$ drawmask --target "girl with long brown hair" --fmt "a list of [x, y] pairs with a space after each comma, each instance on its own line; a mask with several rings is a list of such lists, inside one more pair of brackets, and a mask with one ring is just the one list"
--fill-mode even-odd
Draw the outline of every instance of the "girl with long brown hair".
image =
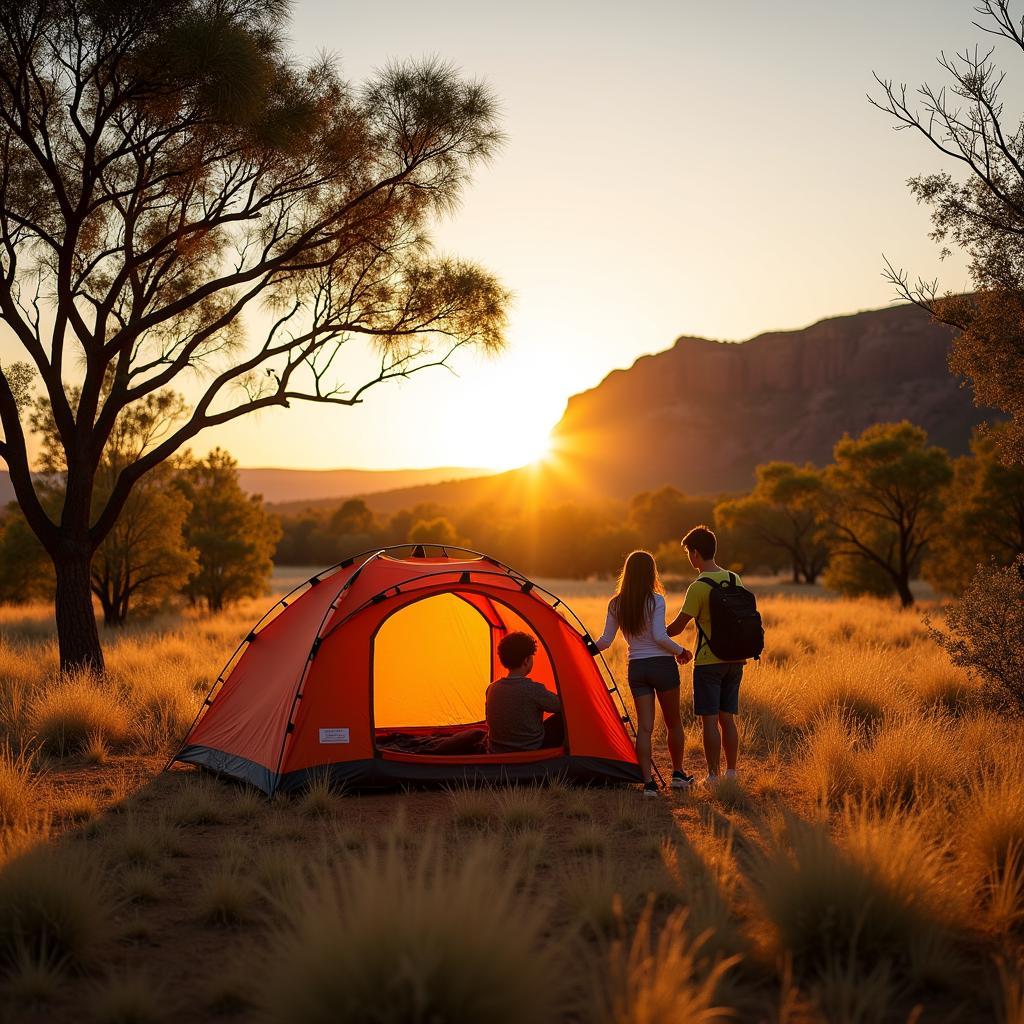
[[670, 785], [674, 788], [689, 788], [695, 779], [683, 771], [684, 734], [680, 714], [680, 677], [677, 663], [686, 664], [693, 655], [669, 637], [666, 631], [666, 610], [664, 592], [653, 555], [644, 550], [636, 550], [627, 557], [619, 577], [617, 591], [609, 603], [604, 633], [596, 642], [598, 650], [607, 650], [620, 629], [628, 646], [628, 680], [638, 718], [636, 749], [645, 784], [644, 796], [656, 796], [659, 789], [652, 776], [652, 737], [655, 714], [655, 696], [660, 705], [666, 726], [673, 771]]

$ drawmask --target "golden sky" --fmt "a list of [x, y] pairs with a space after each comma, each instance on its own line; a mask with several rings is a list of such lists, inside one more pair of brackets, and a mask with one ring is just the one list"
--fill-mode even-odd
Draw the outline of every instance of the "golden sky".
[[348, 77], [360, 81], [391, 59], [436, 55], [487, 81], [500, 99], [508, 144], [492, 164], [480, 170], [459, 211], [436, 230], [439, 247], [486, 264], [515, 294], [507, 353], [492, 361], [466, 354], [454, 361], [455, 375], [438, 370], [373, 391], [359, 410], [303, 406], [250, 418], [196, 440], [200, 452], [220, 442], [245, 465], [307, 468], [466, 465], [506, 468], [537, 456], [569, 397], [645, 353], [665, 349], [680, 333], [739, 340], [766, 330], [802, 327], [823, 317], [886, 305], [893, 290], [881, 277], [882, 255], [957, 289], [967, 281], [960, 261], [940, 267], [924, 209], [916, 207], [904, 184], [908, 176], [943, 166], [922, 140], [900, 132], [866, 102], [873, 69], [913, 84], [942, 80], [935, 56], [984, 39], [973, 26], [972, 0], [861, 0], [857, 5], [823, 0], [732, 0], [727, 4], [672, 0], [622, 2], [393, 0], [386, 5], [296, 0], [291, 40], [299, 53], [334, 52]]

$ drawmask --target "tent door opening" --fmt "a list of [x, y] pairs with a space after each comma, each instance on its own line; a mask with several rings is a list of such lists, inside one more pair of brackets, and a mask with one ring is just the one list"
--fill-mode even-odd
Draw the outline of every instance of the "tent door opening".
[[[476, 593], [445, 592], [405, 604], [385, 620], [374, 637], [372, 656], [372, 691], [374, 731], [378, 737], [400, 733], [423, 737], [451, 735], [465, 729], [485, 729], [485, 700], [487, 685], [506, 672], [497, 659], [497, 643], [509, 632], [519, 630], [537, 634], [526, 621], [506, 605]], [[539, 645], [531, 677], [557, 693], [553, 666], [544, 645]], [[377, 755], [389, 758], [434, 760], [432, 754], [402, 753], [380, 747]], [[529, 761], [551, 756], [551, 749], [513, 754], [513, 761]], [[463, 754], [460, 760], [501, 760], [503, 755]]]

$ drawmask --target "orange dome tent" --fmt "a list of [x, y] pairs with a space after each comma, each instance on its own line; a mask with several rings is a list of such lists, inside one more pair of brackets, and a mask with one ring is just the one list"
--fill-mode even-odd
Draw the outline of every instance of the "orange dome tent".
[[[581, 622], [558, 598], [495, 559], [463, 549], [407, 545], [355, 556], [307, 581], [272, 608], [243, 641], [214, 684], [180, 750], [171, 758], [248, 782], [267, 793], [298, 789], [314, 774], [365, 786], [427, 781], [535, 779], [558, 774], [577, 780], [641, 781], [629, 716], [613, 680]], [[509, 754], [441, 754], [416, 752], [417, 740], [483, 725], [485, 688], [501, 671], [495, 651], [502, 636], [515, 629], [531, 632], [539, 643], [532, 677], [561, 696], [565, 726], [564, 746]]]

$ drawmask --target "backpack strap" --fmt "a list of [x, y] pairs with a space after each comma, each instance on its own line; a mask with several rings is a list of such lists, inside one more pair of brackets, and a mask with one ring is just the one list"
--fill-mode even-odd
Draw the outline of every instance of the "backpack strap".
[[[698, 642], [694, 652], [694, 660], [700, 652], [701, 647], [705, 645], [710, 646], [708, 637], [700, 625], [697, 617], [693, 617], [693, 621], [698, 633]], [[704, 583], [713, 589], [717, 586], [716, 582], [703, 575], [699, 575], [694, 582]]]
[[694, 652], [694, 658], [695, 660], [700, 651], [702, 646], [706, 645], [710, 648], [709, 639], [700, 625], [696, 618], [692, 621], [694, 621], [698, 634], [698, 643]]

